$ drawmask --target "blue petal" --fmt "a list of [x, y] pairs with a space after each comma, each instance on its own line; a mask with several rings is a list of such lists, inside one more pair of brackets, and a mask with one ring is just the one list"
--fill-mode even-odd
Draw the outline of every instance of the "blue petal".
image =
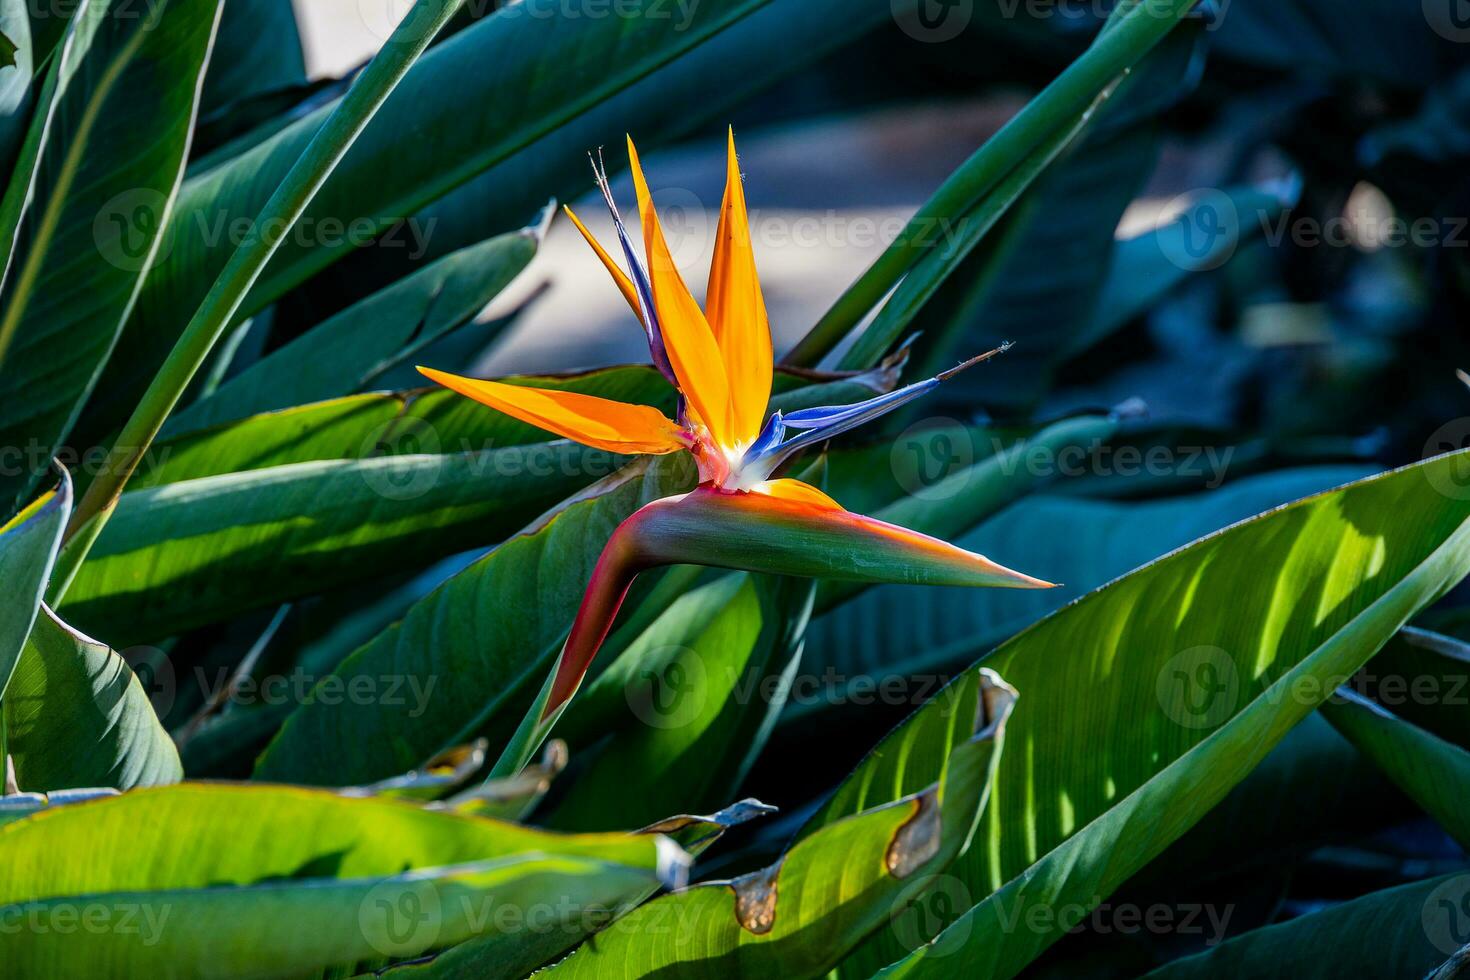
[[678, 383], [667, 354], [652, 297], [651, 283], [646, 270], [631, 244], [627, 231], [611, 194], [605, 169], [599, 160], [592, 162], [596, 182], [614, 221], [617, 234], [629, 267], [629, 275], [634, 285], [653, 363], [665, 378], [677, 387]]

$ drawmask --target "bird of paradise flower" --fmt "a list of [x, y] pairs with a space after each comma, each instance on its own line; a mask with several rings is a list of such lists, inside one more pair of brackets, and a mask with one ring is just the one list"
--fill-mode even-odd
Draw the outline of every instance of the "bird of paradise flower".
[[680, 395], [675, 420], [650, 406], [632, 405], [581, 393], [511, 385], [418, 368], [429, 379], [527, 423], [585, 445], [622, 454], [692, 453], [700, 476], [696, 490], [648, 503], [616, 528], [601, 554], [558, 662], [538, 701], [496, 772], [518, 768], [542, 740], [580, 684], [637, 573], [652, 567], [686, 563], [753, 571], [873, 582], [1045, 588], [1051, 585], [924, 534], [847, 511], [820, 489], [776, 472], [795, 455], [911, 401], [988, 355], [972, 359], [939, 375], [855, 404], [768, 413], [774, 358], [768, 320], [756, 269], [744, 193], [732, 129], [728, 138], [727, 174], [704, 310], [695, 300], [672, 259], [632, 139], [627, 143], [647, 263], [635, 251], [599, 162], [593, 165], [628, 267], [626, 273], [568, 207], [567, 214], [601, 260], [642, 325], [654, 364]]

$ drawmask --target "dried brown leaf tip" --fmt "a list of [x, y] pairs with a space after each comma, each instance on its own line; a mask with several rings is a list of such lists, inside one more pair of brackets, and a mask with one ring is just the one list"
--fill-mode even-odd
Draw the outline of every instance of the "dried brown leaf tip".
[[767, 868], [733, 879], [729, 884], [736, 896], [735, 911], [737, 920], [744, 929], [756, 935], [768, 934], [774, 925], [778, 892], [778, 879], [781, 866], [779, 862]]

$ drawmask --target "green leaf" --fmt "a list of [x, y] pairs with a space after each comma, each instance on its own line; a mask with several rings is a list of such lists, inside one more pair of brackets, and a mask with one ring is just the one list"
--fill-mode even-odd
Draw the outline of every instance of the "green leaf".
[[305, 63], [292, 0], [227, 0], [203, 85], [200, 114], [208, 118], [232, 105], [262, 94], [303, 85], [307, 82]]
[[[1006, 721], [1015, 693], [992, 675], [977, 679], [975, 704], [986, 704], [965, 719], [972, 731], [941, 761], [941, 775], [925, 789], [835, 820], [792, 846], [774, 865], [727, 882], [705, 882], [646, 903], [540, 975], [550, 978], [628, 977], [655, 974], [664, 977], [750, 976], [767, 975], [795, 978], [820, 977], [865, 936], [884, 925], [928, 886], [965, 847], [990, 795], [991, 776], [1000, 758]], [[982, 688], [994, 693], [982, 699], [977, 694]]]
[[13, 67], [17, 67], [17, 57], [18, 45], [5, 32], [0, 32], [0, 69]]
[[[1467, 455], [1460, 452], [1388, 473], [1269, 512], [1179, 550], [1064, 608], [999, 648], [981, 664], [1010, 673], [1027, 692], [1009, 733], [1028, 747], [1002, 763], [993, 806], [971, 851], [951, 871], [980, 902], [935, 940], [885, 972], [886, 976], [1012, 976], [1220, 801], [1284, 735], [1370, 657], [1408, 619], [1470, 572], [1470, 505], [1452, 477]], [[883, 951], [867, 950], [860, 970]]]
[[[607, 475], [616, 468], [616, 457], [561, 441], [547, 443], [548, 433], [442, 388], [414, 388], [388, 393], [355, 395], [261, 414], [161, 440], [151, 448], [131, 486], [137, 488], [313, 460], [337, 460], [412, 453], [460, 453], [541, 443], [540, 454], [525, 475], [543, 478], [565, 468], [585, 470], [589, 477]], [[505, 383], [574, 391], [630, 403], [651, 405], [671, 415], [675, 409], [675, 392], [651, 365], [611, 367], [563, 375], [506, 377], [497, 379]], [[816, 384], [809, 379], [777, 372], [774, 389], [793, 407], [854, 401], [871, 396], [888, 381], [886, 372]]]
[[87, 912], [113, 923], [130, 909], [137, 929], [107, 928], [62, 935], [62, 929], [36, 929], [8, 940], [6, 968], [20, 975], [78, 974], [99, 971], [223, 976], [296, 975], [312, 970], [424, 953], [480, 933], [526, 931], [531, 919], [508, 923], [504, 910], [542, 913], [550, 929], [576, 928], [589, 915], [618, 909], [658, 884], [675, 849], [656, 836], [622, 834], [566, 836], [374, 798], [358, 799], [300, 789], [213, 784], [188, 784], [44, 811], [0, 828], [9, 871], [0, 891], [0, 922]]
[[393, 703], [317, 697], [300, 706], [256, 764], [256, 778], [322, 785], [372, 781], [416, 766], [446, 748], [482, 734], [491, 739], [492, 755], [519, 721], [555, 659], [602, 548], [616, 526], [645, 503], [690, 487], [693, 468], [680, 456], [638, 460], [556, 508], [414, 605], [401, 622], [354, 653], [332, 674], [333, 683], [351, 685], [353, 678], [397, 677], [424, 694], [421, 700], [404, 696]]
[[525, 478], [545, 465], [548, 454], [543, 444], [473, 452], [393, 455], [353, 460], [307, 462], [162, 485], [127, 493], [72, 583], [61, 608], [71, 622], [122, 645], [157, 639], [248, 610], [422, 565], [478, 544], [488, 547], [615, 464], [607, 454], [577, 451], [553, 454], [548, 474]]
[[1240, 977], [1279, 976], [1302, 980], [1333, 980], [1345, 976], [1419, 977], [1426, 975], [1469, 940], [1470, 874], [1459, 873], [1381, 891], [1275, 925], [1245, 933], [1203, 953], [1174, 961], [1148, 974], [1148, 980], [1233, 980]]
[[0, 444], [40, 448], [20, 475], [0, 478], [0, 512], [9, 510], [27, 492], [68, 433], [109, 356], [163, 241], [159, 230], [168, 219], [180, 183], [197, 105], [198, 81], [208, 55], [220, 9], [218, 0], [176, 0], [130, 12], [121, 0], [87, 0], [74, 18], [52, 67], [16, 173], [0, 209], [7, 255], [14, 247], [0, 297], [0, 398], [8, 407], [0, 433]]
[[1396, 716], [1385, 708], [1344, 688], [1333, 700], [1321, 707], [1323, 715], [1412, 800], [1443, 827], [1462, 846], [1470, 845], [1470, 752], [1438, 737]]
[[[534, 934], [492, 935], [475, 938], [452, 948], [430, 960], [397, 965], [385, 973], [389, 978], [462, 978], [466, 980], [520, 980], [541, 965], [552, 961], [585, 938], [593, 924], [585, 918], [581, 928], [568, 927], [557, 930], [537, 930]], [[666, 818], [639, 830], [641, 834], [665, 834], [696, 856], [714, 844], [730, 828], [768, 814], [775, 809], [748, 798], [709, 816], [681, 815]]]
[[[0, 581], [5, 581], [7, 596], [0, 608], [0, 701], [4, 696], [8, 682], [35, 621], [71, 509], [72, 493], [70, 478], [64, 474], [59, 488], [45, 494], [0, 528]], [[3, 754], [4, 732], [0, 729], [0, 754]]]
[[[1027, 570], [1063, 585], [1048, 591], [878, 587], [817, 619], [807, 631], [807, 671], [850, 679], [942, 671], [971, 662], [994, 645], [1078, 597], [1193, 540], [1281, 504], [1369, 474], [1364, 466], [1340, 466], [1295, 469], [1239, 480], [1201, 494], [1131, 505], [1043, 495], [1023, 499], [971, 531], [945, 529], [934, 532], [968, 549], [1025, 563]], [[1013, 456], [999, 458], [987, 469], [999, 488], [1070, 464], [1069, 443], [1044, 441], [1042, 433], [1031, 443], [1021, 443]], [[942, 500], [943, 484], [935, 483], [910, 506], [919, 506], [925, 498]], [[894, 664], [893, 649], [911, 651], [913, 656]], [[826, 587], [819, 597], [819, 609], [828, 605]], [[1096, 449], [1084, 440], [1074, 444]]]
[[176, 746], [163, 729], [141, 683], [119, 653], [73, 629], [44, 607], [19, 660], [6, 701], [7, 724], [18, 783], [24, 789], [43, 792], [90, 787], [131, 788], [175, 783], [183, 777]]
[[[309, 461], [351, 459], [411, 453], [460, 453], [534, 444], [551, 445], [530, 475], [548, 477], [563, 460], [585, 452], [581, 447], [563, 450], [564, 443], [548, 443], [547, 432], [495, 411], [448, 390], [418, 387], [400, 391], [354, 395], [258, 414], [163, 439], [153, 446], [130, 488], [140, 488]], [[521, 376], [498, 379], [506, 383], [564, 389], [673, 410], [673, 388], [651, 367], [629, 365], [564, 376]]]
[[[587, 701], [604, 704], [577, 722], [593, 756], [542, 821], [563, 829], [607, 828], [641, 823], [673, 809], [705, 809], [731, 798], [756, 760], [785, 701], [788, 675], [796, 669], [814, 582], [739, 574], [727, 575], [683, 595], [610, 664], [586, 694], [572, 702], [569, 716]], [[570, 716], [557, 724], [557, 734], [568, 738]]]
[[541, 234], [539, 226], [497, 237], [454, 253], [393, 284], [327, 320], [272, 353], [221, 385], [213, 394], [171, 417], [163, 435], [191, 431], [265, 412], [369, 390], [379, 376], [471, 321], [535, 257]]

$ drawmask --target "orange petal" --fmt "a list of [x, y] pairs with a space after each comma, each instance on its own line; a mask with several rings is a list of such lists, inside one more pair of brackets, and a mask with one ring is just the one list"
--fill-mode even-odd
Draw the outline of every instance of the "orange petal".
[[768, 318], [756, 270], [745, 199], [732, 130], [728, 135], [727, 176], [706, 300], [708, 321], [721, 351], [731, 391], [734, 436], [743, 443], [753, 441], [764, 423], [770, 395], [773, 358]]
[[618, 288], [637, 317], [642, 320], [636, 289], [631, 279], [600, 244], [569, 207], [564, 206], [563, 210], [596, 254], [615, 281]]
[[796, 479], [787, 478], [768, 481], [757, 485], [753, 491], [779, 499], [810, 504], [822, 508], [842, 510], [841, 505], [817, 488]]
[[655, 308], [669, 360], [685, 397], [709, 430], [716, 443], [725, 448], [736, 445], [728, 382], [720, 349], [698, 304], [690, 293], [674, 263], [659, 223], [634, 145], [629, 137], [628, 148], [631, 168], [638, 200]]
[[616, 453], [663, 454], [687, 448], [677, 425], [652, 407], [628, 404], [576, 392], [542, 389], [462, 377], [419, 366], [419, 372], [437, 383], [527, 423], [588, 446]]

